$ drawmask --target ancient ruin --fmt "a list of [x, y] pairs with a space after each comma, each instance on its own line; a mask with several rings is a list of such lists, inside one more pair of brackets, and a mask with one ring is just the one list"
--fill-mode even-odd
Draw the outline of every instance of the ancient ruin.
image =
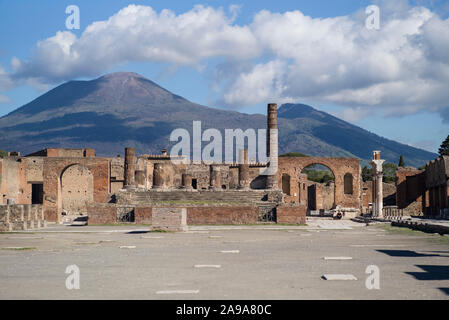
[[[178, 217], [174, 212], [185, 212], [186, 224], [305, 223], [306, 214], [338, 213], [342, 218], [353, 218], [363, 213], [369, 213], [380, 219], [383, 215], [383, 205], [388, 204], [386, 199], [395, 198], [397, 208], [423, 212], [428, 215], [448, 215], [448, 197], [449, 157], [442, 157], [427, 164], [425, 170], [398, 168], [396, 187], [382, 183], [382, 162], [379, 151], [374, 151], [372, 160], [373, 182], [362, 182], [360, 159], [351, 158], [299, 157], [278, 157], [277, 104], [269, 104], [267, 115], [267, 163], [249, 161], [247, 149], [238, 150], [240, 160], [232, 164], [176, 161], [164, 149], [160, 155], [136, 155], [135, 148], [125, 148], [125, 158], [119, 156], [111, 158], [96, 157], [93, 149], [65, 149], [49, 148], [24, 156], [14, 151], [0, 160], [1, 228], [7, 230], [43, 226], [45, 221], [59, 223], [69, 223], [82, 217], [88, 217], [88, 224], [107, 224], [122, 223], [153, 224], [153, 217], [160, 219], [163, 212], [169, 212]], [[310, 165], [322, 165], [328, 168], [335, 179], [326, 184], [309, 181], [303, 170]], [[386, 198], [383, 194], [384, 187], [387, 191]]]

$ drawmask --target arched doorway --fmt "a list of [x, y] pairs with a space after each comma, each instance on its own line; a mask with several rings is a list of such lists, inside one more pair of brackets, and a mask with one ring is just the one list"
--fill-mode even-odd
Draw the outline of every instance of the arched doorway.
[[60, 179], [61, 187], [61, 202], [62, 214], [68, 216], [83, 215], [87, 215], [87, 204], [93, 202], [93, 176], [89, 169], [79, 164], [74, 164], [67, 167], [62, 171]]
[[290, 175], [286, 174], [282, 174], [282, 190], [284, 194], [289, 195], [290, 195]]
[[307, 208], [311, 211], [316, 211], [321, 210], [328, 211], [335, 207], [335, 176], [332, 170], [328, 167], [319, 163], [312, 163], [302, 169], [300, 177], [300, 186], [302, 183], [303, 198], [305, 197]]
[[352, 195], [353, 193], [353, 178], [352, 174], [348, 173], [347, 172], [344, 176], [344, 194], [348, 195]]

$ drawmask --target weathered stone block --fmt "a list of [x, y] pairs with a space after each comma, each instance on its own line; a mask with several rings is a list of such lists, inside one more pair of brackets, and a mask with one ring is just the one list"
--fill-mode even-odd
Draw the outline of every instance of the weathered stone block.
[[178, 231], [187, 231], [187, 208], [152, 208], [152, 229], [155, 230]]

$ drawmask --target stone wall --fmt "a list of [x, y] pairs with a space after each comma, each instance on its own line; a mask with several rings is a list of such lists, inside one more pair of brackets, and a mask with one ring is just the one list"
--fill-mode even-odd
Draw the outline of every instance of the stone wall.
[[277, 223], [286, 224], [306, 224], [306, 206], [301, 204], [295, 205], [281, 205], [276, 208], [276, 219]]
[[115, 204], [89, 204], [87, 207], [88, 221], [88, 225], [92, 225], [116, 224], [116, 214], [117, 208]]
[[409, 167], [404, 168], [399, 168], [396, 172], [396, 204], [399, 209], [405, 209], [412, 214], [416, 214], [422, 211], [422, 206], [423, 196], [425, 193], [425, 173], [424, 171]]
[[61, 194], [62, 194], [61, 177], [64, 171], [74, 165], [80, 166], [87, 169], [93, 177], [93, 203], [107, 203], [109, 199], [110, 185], [110, 171], [109, 160], [105, 158], [44, 158], [43, 170], [44, 188], [44, 211], [46, 220], [53, 222], [60, 222], [63, 206]]
[[45, 227], [46, 226], [46, 222], [44, 218], [42, 205], [20, 204], [16, 204], [14, 205], [0, 205], [0, 231], [28, 230], [29, 229]]
[[135, 222], [136, 224], [145, 225], [151, 225], [152, 223], [152, 207], [141, 207], [137, 206], [134, 210]]
[[[282, 175], [287, 174], [290, 178], [290, 195], [296, 194], [297, 196], [294, 200], [295, 202], [299, 202], [298, 194], [300, 195], [303, 190], [299, 190], [299, 185], [301, 181], [301, 173], [303, 169], [312, 164], [320, 164], [329, 168], [332, 172], [335, 178], [335, 205], [340, 205], [341, 207], [356, 208], [361, 208], [361, 182], [362, 184], [361, 173], [360, 160], [353, 158], [334, 158], [312, 157], [280, 157], [279, 159], [278, 182], [281, 187], [282, 183]], [[344, 192], [344, 176], [349, 173], [352, 177], [352, 193], [348, 194]]]
[[156, 207], [152, 209], [152, 230], [177, 231], [187, 231], [187, 212], [186, 208], [162, 207]]
[[[246, 205], [248, 206], [183, 206], [187, 211], [187, 225], [208, 225], [222, 224], [227, 225], [250, 224], [254, 224], [258, 222], [258, 210], [257, 206]], [[89, 225], [113, 224], [117, 223], [116, 212], [119, 207], [115, 204], [93, 204], [88, 206], [88, 221]], [[153, 224], [153, 209], [158, 208], [182, 208], [175, 206], [136, 206], [134, 209], [135, 224], [145, 224], [149, 225]]]
[[214, 207], [209, 206], [205, 207], [187, 207], [187, 225], [227, 225], [250, 224], [254, 224], [258, 222], [258, 210], [256, 206], [220, 206]]

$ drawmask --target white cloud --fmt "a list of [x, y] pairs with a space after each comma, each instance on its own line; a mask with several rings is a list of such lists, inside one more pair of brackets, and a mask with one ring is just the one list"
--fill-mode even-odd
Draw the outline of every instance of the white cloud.
[[238, 25], [234, 22], [239, 10], [239, 6], [231, 6], [227, 13], [222, 9], [200, 6], [178, 15], [168, 9], [156, 13], [151, 7], [131, 5], [121, 10], [107, 20], [91, 23], [78, 39], [72, 32], [63, 31], [38, 43], [35, 55], [27, 61], [12, 60], [14, 73], [10, 76], [0, 71], [0, 88], [10, 85], [11, 78], [35, 83], [55, 83], [79, 77], [96, 76], [126, 62], [136, 61], [166, 62], [175, 65], [187, 65], [202, 70], [210, 58], [219, 58], [220, 63], [212, 68], [213, 86], [221, 94], [221, 104], [244, 107], [270, 101], [313, 101], [333, 104], [349, 108], [343, 113], [346, 119], [358, 119], [374, 111], [389, 115], [411, 114], [424, 110], [440, 113], [449, 122], [448, 102], [449, 96], [449, 19], [444, 20], [426, 7], [410, 7], [406, 1], [382, 2], [380, 31], [365, 29], [364, 9], [349, 16], [322, 18], [312, 18], [299, 11], [276, 13], [265, 10], [258, 12], [249, 25]]
[[[36, 53], [29, 62], [15, 63], [18, 68], [15, 74], [15, 78], [34, 77], [46, 82], [52, 82], [66, 80], [81, 76], [91, 76], [96, 75], [120, 64], [130, 61], [147, 61], [162, 62], [199, 67], [201, 62], [206, 58], [223, 57], [233, 59], [251, 58], [259, 55], [259, 48], [253, 35], [247, 26], [241, 26], [233, 25], [233, 19], [226, 16], [223, 10], [209, 7], [197, 6], [184, 14], [176, 15], [171, 10], [163, 10], [158, 14], [151, 7], [145, 6], [129, 5], [105, 21], [95, 22], [88, 26], [78, 39], [75, 34], [67, 31], [59, 32], [54, 36], [38, 43]], [[235, 15], [237, 8], [231, 7], [231, 14]]]
[[7, 103], [11, 102], [11, 100], [8, 96], [0, 94], [0, 104]]

